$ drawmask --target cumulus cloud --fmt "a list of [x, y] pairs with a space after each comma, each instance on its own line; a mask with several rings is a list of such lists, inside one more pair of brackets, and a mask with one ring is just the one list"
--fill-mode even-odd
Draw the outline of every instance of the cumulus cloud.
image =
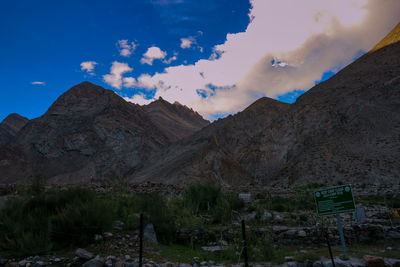
[[30, 83], [33, 85], [43, 85], [43, 86], [47, 84], [43, 81], [35, 81]]
[[118, 89], [122, 89], [123, 82], [127, 83], [128, 82], [123, 79], [123, 74], [130, 72], [133, 70], [127, 63], [123, 63], [116, 61], [114, 61], [110, 69], [110, 74], [103, 75], [103, 81], [114, 88]]
[[141, 105], [146, 105], [152, 102], [154, 100], [150, 99], [147, 99], [145, 95], [143, 94], [137, 94], [133, 96], [129, 98], [130, 97], [124, 97], [125, 100], [129, 102]]
[[126, 77], [124, 78], [123, 79], [123, 86], [126, 88], [132, 88], [136, 86], [137, 86], [138, 83], [137, 82], [135, 78], [131, 77]]
[[196, 39], [193, 37], [190, 36], [186, 38], [181, 38], [180, 40], [181, 42], [180, 47], [183, 49], [187, 49], [191, 47], [192, 45], [196, 43]]
[[80, 64], [81, 70], [86, 72], [90, 74], [90, 75], [94, 75], [94, 71], [95, 67], [98, 63], [94, 61], [85, 61], [81, 63]]
[[153, 46], [149, 48], [148, 48], [146, 52], [143, 55], [142, 60], [141, 58], [141, 63], [144, 64], [152, 65], [154, 60], [160, 59], [164, 59], [167, 55], [167, 53], [163, 51], [158, 47], [154, 46]]
[[120, 40], [117, 42], [117, 46], [119, 50], [121, 56], [126, 57], [128, 57], [133, 53], [137, 46], [137, 43], [133, 42], [133, 41], [129, 43], [129, 41], [127, 40]]
[[387, 33], [397, 23], [400, 10], [400, 0], [308, 0], [304, 1], [284, 0], [252, 0], [249, 15], [251, 21], [244, 32], [227, 34], [225, 43], [214, 46], [212, 55], [207, 59], [202, 59], [191, 65], [182, 65], [165, 68], [163, 72], [152, 75], [143, 75], [137, 78], [137, 86], [156, 90], [155, 98], [162, 97], [170, 102], [178, 101], [195, 109], [208, 118], [214, 113], [231, 113], [239, 111], [260, 96], [274, 97], [298, 89], [306, 90], [314, 85], [314, 81], [319, 80], [324, 71], [331, 70], [336, 71], [351, 62], [360, 50], [367, 51]]

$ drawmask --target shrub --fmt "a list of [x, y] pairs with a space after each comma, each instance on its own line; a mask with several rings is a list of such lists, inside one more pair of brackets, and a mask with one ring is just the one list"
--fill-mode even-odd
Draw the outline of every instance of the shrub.
[[26, 196], [7, 201], [4, 208], [0, 210], [0, 245], [2, 250], [11, 255], [21, 256], [34, 253], [35, 254], [45, 253], [54, 247], [61, 248], [67, 247], [71, 245], [85, 245], [93, 239], [95, 233], [100, 233], [110, 229], [115, 215], [107, 202], [99, 200], [90, 190], [78, 188], [65, 190], [56, 190], [40, 193], [36, 192], [33, 196]]
[[203, 211], [208, 211], [216, 205], [217, 200], [220, 196], [221, 192], [220, 188], [210, 184], [196, 184], [188, 187], [184, 193], [184, 200], [185, 206], [196, 214]]
[[239, 199], [237, 195], [230, 193], [225, 193], [218, 187], [214, 185], [208, 184], [196, 184], [188, 187], [184, 193], [183, 198], [183, 208], [188, 210], [192, 214], [197, 216], [202, 215], [209, 215], [211, 218], [210, 223], [222, 223], [231, 222], [233, 215], [233, 211], [237, 211], [241, 210], [244, 206], [243, 200]]

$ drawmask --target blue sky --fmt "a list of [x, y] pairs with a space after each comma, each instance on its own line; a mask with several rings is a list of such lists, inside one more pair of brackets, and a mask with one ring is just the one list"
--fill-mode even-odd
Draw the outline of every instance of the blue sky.
[[[86, 80], [114, 90], [129, 101], [140, 103], [146, 103], [160, 96], [172, 102], [176, 100], [197, 110], [206, 117], [211, 119], [239, 111], [260, 96], [274, 97], [281, 101], [292, 102], [317, 81], [324, 80], [352, 60], [385, 33], [393, 24], [394, 18], [381, 22], [376, 28], [376, 33], [368, 42], [357, 44], [357, 37], [350, 42], [351, 49], [338, 59], [323, 59], [321, 64], [308, 65], [307, 61], [301, 66], [295, 60], [297, 51], [309, 42], [313, 46], [311, 39], [324, 33], [322, 28], [295, 40], [285, 40], [283, 35], [274, 31], [280, 27], [279, 22], [271, 28], [270, 18], [287, 7], [265, 0], [201, 0], [156, 0], [116, 1], [82, 0], [59, 1], [49, 0], [34, 1], [23, 0], [19, 1], [2, 1], [0, 9], [0, 75], [2, 83], [0, 91], [0, 121], [9, 114], [15, 112], [30, 118], [41, 116], [58, 96], [74, 85]], [[283, 73], [294, 81], [287, 83], [270, 83], [268, 87], [263, 79], [274, 80]], [[299, 44], [280, 52], [274, 48], [286, 43]], [[82, 62], [95, 62], [91, 68], [82, 69]], [[338, 34], [332, 37], [333, 41], [339, 40], [339, 50], [342, 36]], [[332, 17], [337, 16], [345, 23], [356, 23], [347, 21], [332, 11]], [[307, 55], [306, 60], [318, 50], [318, 46]], [[260, 67], [265, 57], [267, 67]], [[123, 43], [127, 45], [124, 55], [122, 49]], [[146, 51], [152, 58], [146, 61]], [[262, 50], [265, 42], [269, 50]], [[301, 72], [308, 78], [299, 78]], [[355, 36], [364, 34], [360, 29]], [[363, 15], [368, 18], [367, 8]], [[114, 72], [110, 69], [115, 62]], [[281, 25], [284, 33], [286, 25]], [[368, 2], [373, 0], [357, 0]], [[306, 67], [309, 72], [304, 74]]]
[[[193, 1], [176, 5], [165, 1], [112, 1], [86, 0], [58, 1], [50, 0], [32, 1], [2, 1], [0, 11], [0, 72], [2, 83], [0, 91], [0, 121], [12, 111], [31, 118], [42, 115], [56, 98], [72, 86], [85, 80], [110, 88], [102, 79], [102, 75], [90, 76], [81, 71], [80, 63], [84, 61], [97, 61], [96, 73], [108, 73], [112, 61], [130, 62], [136, 73], [146, 72], [151, 74], [161, 70], [166, 66], [161, 62], [154, 62], [153, 66], [140, 64], [139, 60], [148, 47], [154, 45], [159, 46], [169, 54], [179, 51], [179, 56], [173, 64], [189, 63], [194, 62], [205, 55], [209, 56], [212, 46], [225, 40], [226, 34], [230, 32], [238, 32], [244, 30], [248, 23], [248, 10], [250, 5], [248, 1], [212, 0]], [[133, 54], [128, 59], [120, 56], [116, 45], [117, 40], [137, 41], [138, 46]], [[197, 49], [188, 49], [184, 50], [180, 48], [180, 37], [195, 36], [199, 46], [204, 48], [203, 54]], [[35, 81], [44, 81], [45, 85], [31, 85]], [[134, 94], [131, 89], [119, 93], [129, 95]], [[224, 7], [230, 5], [229, 11]]]

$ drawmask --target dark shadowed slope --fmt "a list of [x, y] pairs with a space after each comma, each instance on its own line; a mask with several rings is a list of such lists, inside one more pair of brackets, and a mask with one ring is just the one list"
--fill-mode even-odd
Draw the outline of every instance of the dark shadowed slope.
[[15, 135], [22, 129], [29, 120], [26, 118], [15, 113], [8, 115], [0, 124], [0, 146], [9, 144], [12, 140]]
[[259, 134], [287, 109], [290, 105], [267, 98], [261, 98], [243, 111], [235, 115], [219, 120], [204, 128], [198, 132], [172, 145], [152, 157], [141, 172], [132, 174], [131, 179], [134, 181], [150, 181], [166, 183], [190, 183], [194, 181], [207, 181], [216, 182], [226, 186], [234, 184], [252, 183], [252, 174], [245, 169], [240, 162], [242, 156], [242, 151], [251, 141], [254, 136]]
[[186, 106], [179, 104], [181, 103], [176, 102], [172, 104], [161, 98], [147, 105], [142, 106], [154, 124], [166, 134], [170, 141], [176, 141], [181, 139], [195, 132], [208, 125], [209, 121], [205, 120], [196, 112]]
[[[92, 180], [108, 178], [117, 178], [125, 175], [126, 171], [140, 165], [149, 155], [153, 151], [168, 143], [167, 137], [157, 130], [140, 107], [127, 102], [111, 91], [87, 82], [84, 82], [72, 88], [58, 98], [44, 115], [31, 121], [21, 130], [13, 144], [13, 148], [17, 150], [24, 155], [24, 159], [31, 175], [40, 175], [54, 182], [62, 183], [87, 182]], [[13, 173], [19, 171], [8, 165], [0, 167], [5, 169], [1, 180], [9, 182], [26, 178]], [[5, 173], [10, 173], [8, 178]]]
[[208, 124], [201, 116], [184, 106], [174, 105], [162, 100], [157, 101], [143, 107], [125, 101], [114, 92], [88, 82], [84, 82], [73, 87], [58, 98], [44, 115], [27, 123], [14, 139], [9, 147], [0, 147], [0, 182], [15, 182], [22, 181], [33, 175], [41, 176], [54, 183], [76, 183], [118, 178], [124, 177], [129, 173], [141, 168], [151, 155], [172, 142], [192, 133]]

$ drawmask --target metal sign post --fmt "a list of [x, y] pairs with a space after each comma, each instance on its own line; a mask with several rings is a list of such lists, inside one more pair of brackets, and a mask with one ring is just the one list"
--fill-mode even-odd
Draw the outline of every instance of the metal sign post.
[[243, 220], [241, 221], [242, 229], [243, 245], [243, 252], [245, 264], [245, 267], [247, 267], [249, 266], [248, 261], [248, 252], [246, 236], [245, 221]]
[[342, 221], [339, 214], [336, 215], [336, 220], [339, 234], [342, 248], [343, 252], [346, 257], [349, 257], [349, 253], [347, 248], [346, 245], [344, 234]]
[[142, 267], [143, 265], [143, 233], [144, 235], [143, 230], [144, 226], [143, 221], [143, 215], [141, 212], [140, 216], [140, 220], [139, 225], [140, 225], [139, 236], [139, 267]]
[[335, 264], [333, 257], [333, 256], [330, 244], [328, 231], [326, 229], [325, 231], [325, 235], [326, 239], [329, 252], [332, 264], [333, 267], [336, 267]]
[[328, 188], [314, 192], [314, 198], [316, 203], [317, 211], [318, 215], [323, 216], [328, 215], [332, 215], [336, 214], [336, 220], [339, 234], [344, 255], [347, 257], [350, 255], [346, 246], [342, 222], [339, 214], [344, 213], [349, 213], [355, 211], [355, 205], [352, 193], [352, 189], [350, 185], [344, 185], [340, 186]]

